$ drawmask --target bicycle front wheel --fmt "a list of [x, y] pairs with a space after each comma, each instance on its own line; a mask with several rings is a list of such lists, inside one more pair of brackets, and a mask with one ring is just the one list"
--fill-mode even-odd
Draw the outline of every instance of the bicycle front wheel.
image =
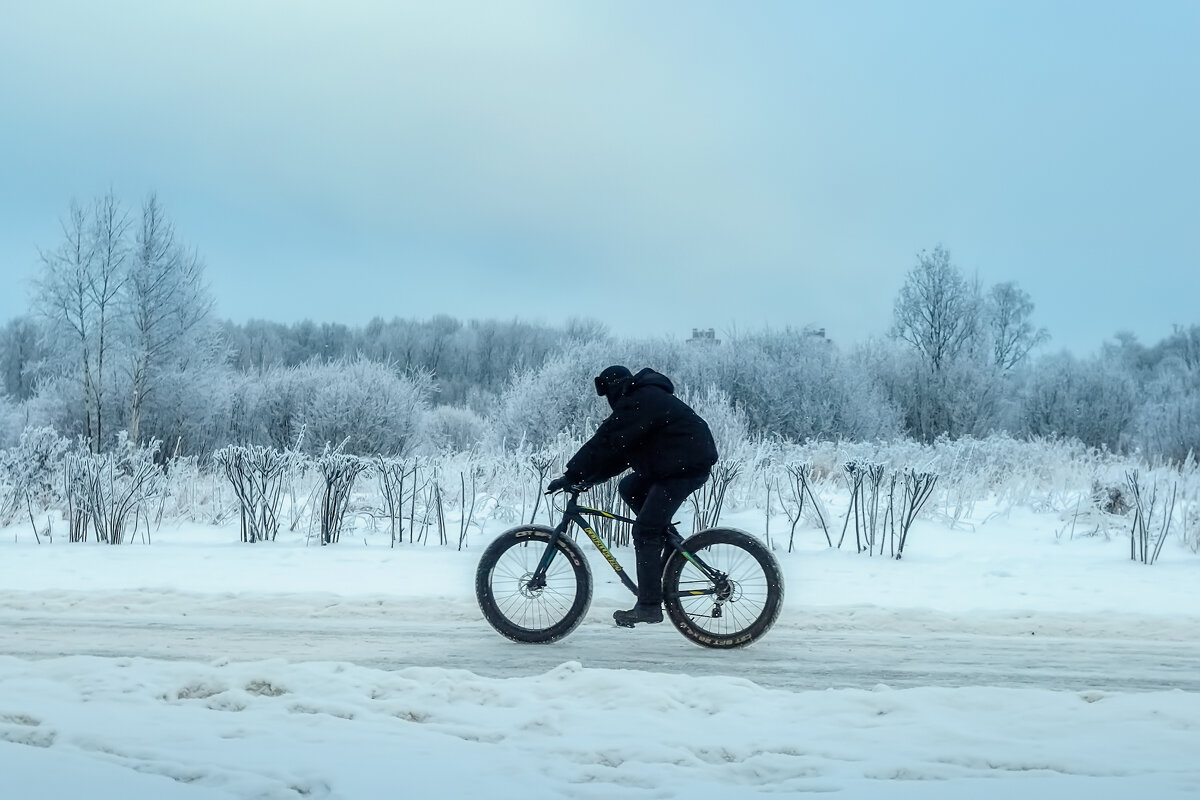
[[672, 554], [664, 572], [664, 600], [668, 616], [683, 635], [699, 645], [715, 648], [730, 648], [748, 645], [762, 636], [771, 628], [781, 611], [784, 591], [783, 576], [777, 561], [766, 546], [750, 534], [731, 528], [715, 528], [699, 532], [683, 542], [681, 548], [695, 559], [691, 561], [677, 552]]
[[485, 618], [502, 635], [514, 641], [526, 643], [549, 643], [559, 640], [575, 629], [583, 619], [589, 607], [592, 594], [592, 581], [589, 564], [578, 545], [564, 535], [558, 537], [554, 557], [545, 575], [544, 585], [534, 585], [532, 578], [553, 534], [549, 527], [528, 525], [512, 529], [498, 536], [484, 551], [476, 571], [475, 588], [478, 602]]

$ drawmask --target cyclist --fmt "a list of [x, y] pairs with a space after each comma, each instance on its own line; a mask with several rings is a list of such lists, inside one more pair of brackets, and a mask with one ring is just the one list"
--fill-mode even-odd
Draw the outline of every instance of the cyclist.
[[615, 623], [628, 628], [638, 623], [662, 622], [662, 575], [667, 545], [667, 529], [673, 517], [687, 497], [707, 481], [718, 456], [708, 424], [674, 393], [674, 386], [666, 376], [647, 367], [634, 375], [626, 366], [616, 365], [604, 369], [594, 380], [596, 394], [607, 399], [612, 411], [593, 435], [568, 462], [563, 476], [551, 481], [546, 490], [551, 493], [573, 484], [594, 484], [616, 476], [630, 467], [633, 471], [619, 482], [618, 489], [623, 499], [636, 514], [632, 537], [635, 545], [638, 597], [634, 608], [613, 612]]

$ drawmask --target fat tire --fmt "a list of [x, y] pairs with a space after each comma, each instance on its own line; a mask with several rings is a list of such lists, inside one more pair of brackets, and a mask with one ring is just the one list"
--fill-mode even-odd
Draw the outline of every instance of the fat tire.
[[553, 534], [553, 530], [544, 526], [526, 525], [511, 529], [497, 536], [483, 552], [476, 571], [475, 588], [478, 603], [485, 618], [501, 635], [515, 642], [542, 644], [554, 642], [571, 633], [582, 621], [590, 605], [593, 584], [589, 565], [582, 551], [576, 543], [564, 535], [558, 537], [555, 556], [548, 574], [549, 590], [530, 595], [523, 592], [522, 579], [534, 570]]
[[[710, 614], [714, 603], [705, 596], [684, 595], [680, 592], [693, 588], [706, 588], [696, 582], [704, 577], [699, 569], [677, 552], [672, 553], [664, 569], [664, 603], [668, 616], [674, 625], [686, 638], [701, 646], [724, 649], [747, 646], [761, 638], [777, 620], [783, 605], [784, 585], [782, 572], [773, 554], [760, 540], [746, 532], [731, 528], [715, 528], [702, 531], [686, 539], [681, 546], [683, 550], [695, 554], [714, 568], [725, 571], [738, 583], [741, 594], [724, 604], [719, 622]], [[710, 609], [709, 614], [701, 613], [705, 605]]]

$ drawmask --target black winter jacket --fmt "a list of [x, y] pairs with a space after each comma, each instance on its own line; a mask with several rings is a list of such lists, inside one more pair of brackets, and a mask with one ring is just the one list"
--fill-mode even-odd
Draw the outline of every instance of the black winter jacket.
[[674, 386], [666, 376], [648, 368], [616, 383], [607, 395], [613, 412], [566, 465], [565, 476], [573, 482], [597, 483], [619, 474], [628, 468], [653, 479], [706, 474], [719, 457], [708, 424], [686, 404], [674, 395]]

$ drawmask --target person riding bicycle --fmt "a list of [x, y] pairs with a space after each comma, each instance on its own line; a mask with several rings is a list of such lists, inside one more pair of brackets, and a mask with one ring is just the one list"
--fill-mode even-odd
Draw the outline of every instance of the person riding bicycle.
[[616, 365], [605, 368], [594, 380], [596, 394], [607, 399], [612, 411], [593, 435], [568, 462], [563, 475], [547, 484], [547, 492], [554, 492], [571, 485], [600, 483], [630, 468], [634, 470], [618, 483], [620, 496], [637, 515], [632, 534], [635, 549], [638, 592], [637, 602], [632, 609], [613, 612], [615, 623], [628, 628], [638, 623], [662, 622], [662, 575], [665, 556], [669, 549], [667, 531], [673, 516], [690, 494], [705, 484], [719, 456], [709, 426], [697, 413], [675, 395], [673, 383], [666, 376], [647, 367], [634, 375], [626, 366]]

